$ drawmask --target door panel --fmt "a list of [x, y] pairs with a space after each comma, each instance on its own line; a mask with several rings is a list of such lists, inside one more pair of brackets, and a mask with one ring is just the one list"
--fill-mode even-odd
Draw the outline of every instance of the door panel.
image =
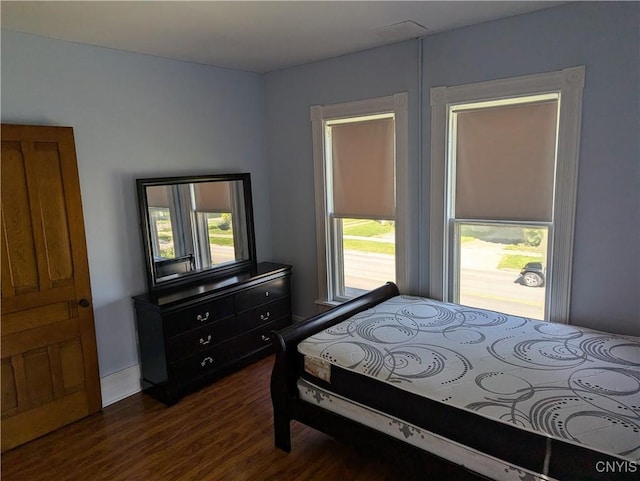
[[39, 196], [40, 206], [39, 213], [45, 243], [49, 249], [45, 252], [50, 288], [73, 284], [73, 267], [71, 257], [70, 233], [68, 227], [60, 157], [55, 143], [36, 142], [32, 151], [33, 161], [28, 172], [29, 178], [35, 180]]
[[[2, 125], [2, 175], [1, 180], [2, 202], [2, 301], [1, 338], [2, 372], [2, 450], [9, 449], [101, 409], [101, 399], [85, 237], [72, 128]], [[89, 300], [89, 307], [79, 306], [80, 299]]]
[[3, 251], [2, 298], [40, 290], [38, 283], [39, 279], [33, 231], [31, 225], [30, 205], [28, 194], [25, 162], [19, 142], [8, 142], [2, 141], [2, 183], [1, 187], [2, 199]]

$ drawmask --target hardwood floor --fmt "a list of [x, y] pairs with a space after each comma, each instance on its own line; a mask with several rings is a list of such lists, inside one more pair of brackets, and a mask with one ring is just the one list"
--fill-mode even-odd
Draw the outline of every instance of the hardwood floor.
[[411, 461], [385, 460], [380, 456], [337, 441], [317, 431], [297, 423], [292, 424], [292, 452], [287, 454], [273, 446], [272, 412], [268, 386], [274, 357], [269, 357], [227, 377], [168, 408], [143, 393], [139, 393], [107, 407], [100, 412], [3, 454], [1, 472], [3, 481], [56, 481], [60, 480], [159, 481], [188, 480], [199, 481], [238, 480], [242, 481], [271, 480], [346, 480], [361, 481], [428, 479], [460, 479], [460, 473], [452, 474], [439, 465], [430, 473], [412, 471]]

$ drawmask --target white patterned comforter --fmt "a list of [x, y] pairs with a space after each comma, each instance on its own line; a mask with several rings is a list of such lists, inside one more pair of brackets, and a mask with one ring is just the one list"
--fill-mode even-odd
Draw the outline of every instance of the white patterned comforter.
[[399, 296], [388, 300], [300, 343], [297, 350], [305, 356], [305, 368], [316, 377], [331, 382], [331, 365], [368, 376], [410, 392], [474, 412], [485, 417], [581, 445], [629, 460], [640, 461], [640, 338], [619, 336], [578, 327], [539, 321], [417, 297]]

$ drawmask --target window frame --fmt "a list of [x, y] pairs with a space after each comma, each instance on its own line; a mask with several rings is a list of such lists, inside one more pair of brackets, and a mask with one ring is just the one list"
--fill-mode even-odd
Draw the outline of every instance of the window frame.
[[559, 118], [556, 166], [556, 181], [554, 189], [553, 224], [550, 230], [549, 258], [551, 267], [547, 281], [546, 319], [554, 322], [567, 323], [569, 319], [574, 232], [583, 90], [585, 78], [585, 66], [579, 66], [551, 72], [449, 87], [443, 86], [430, 88], [431, 120], [431, 144], [429, 250], [429, 264], [428, 295], [436, 299], [451, 300], [452, 293], [450, 268], [453, 255], [448, 216], [449, 189], [448, 178], [450, 144], [449, 146], [450, 109], [454, 105], [557, 93], [559, 97]]
[[401, 290], [407, 286], [406, 224], [408, 180], [407, 168], [408, 160], [408, 93], [402, 92], [388, 96], [343, 103], [311, 106], [310, 117], [312, 128], [317, 249], [318, 291], [317, 304], [332, 306], [337, 305], [349, 298], [336, 298], [335, 272], [340, 268], [342, 249], [336, 249], [335, 238], [334, 220], [329, 209], [330, 204], [328, 194], [329, 166], [327, 162], [329, 153], [325, 132], [328, 123], [336, 123], [350, 118], [393, 114], [395, 121], [395, 197], [396, 209], [395, 213], [396, 249], [395, 259], [396, 265], [396, 282]]

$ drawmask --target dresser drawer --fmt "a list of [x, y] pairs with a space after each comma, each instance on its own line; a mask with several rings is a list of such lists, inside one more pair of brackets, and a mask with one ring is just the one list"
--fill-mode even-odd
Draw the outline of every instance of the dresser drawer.
[[262, 348], [271, 347], [271, 331], [278, 330], [290, 325], [291, 321], [290, 315], [270, 323], [264, 324], [257, 329], [238, 337], [236, 340], [238, 350], [248, 353], [255, 351]]
[[256, 328], [285, 316], [290, 317], [290, 299], [288, 296], [275, 301], [267, 303], [253, 309], [248, 310], [237, 315], [236, 322], [236, 326], [238, 334], [249, 331]]
[[208, 322], [203, 326], [184, 333], [180, 335], [170, 338], [167, 343], [167, 356], [170, 362], [210, 348], [234, 336], [236, 329], [235, 317], [231, 316], [214, 322]]
[[169, 372], [171, 377], [181, 383], [187, 383], [200, 376], [213, 372], [232, 360], [237, 357], [237, 348], [234, 340], [230, 340], [198, 353], [169, 364]]
[[236, 312], [240, 312], [288, 295], [289, 293], [289, 279], [287, 277], [263, 283], [235, 295]]
[[290, 265], [261, 263], [244, 270], [229, 272], [228, 276], [203, 278], [203, 282], [190, 284], [134, 297], [143, 383], [144, 391], [168, 405], [174, 404], [185, 394], [221, 376], [272, 352], [270, 332], [285, 327], [291, 323]]
[[200, 303], [188, 308], [170, 314], [164, 317], [165, 327], [165, 331], [168, 337], [174, 336], [201, 326], [221, 320], [233, 315], [234, 307], [232, 295], [218, 299]]

